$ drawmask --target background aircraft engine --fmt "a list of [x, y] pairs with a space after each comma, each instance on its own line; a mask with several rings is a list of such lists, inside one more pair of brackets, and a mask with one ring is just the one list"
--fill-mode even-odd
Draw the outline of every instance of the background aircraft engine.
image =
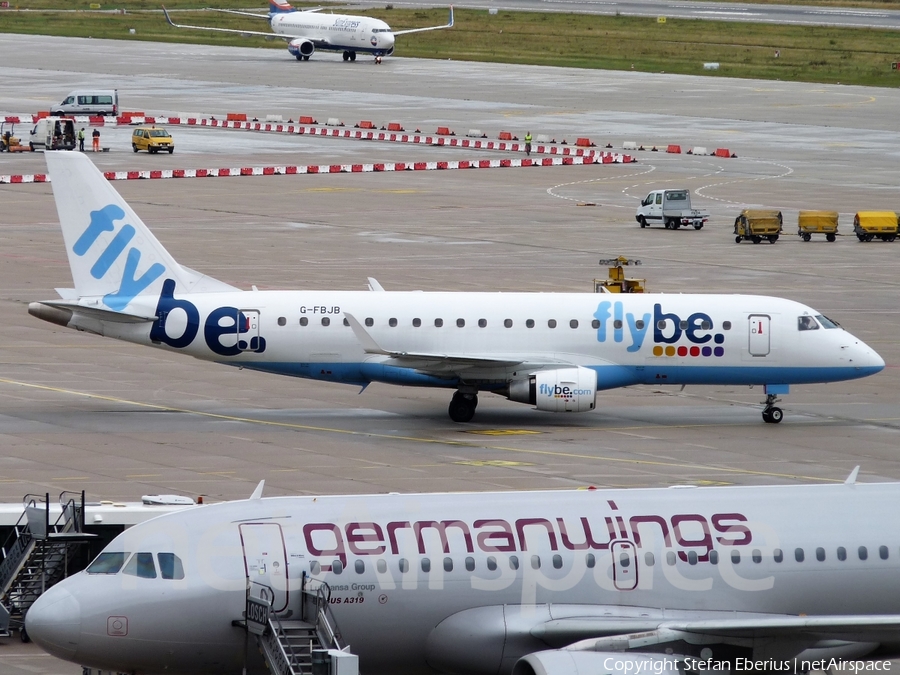
[[288, 45], [288, 50], [294, 57], [309, 57], [315, 52], [315, 46], [310, 40], [299, 38], [291, 41]]
[[680, 659], [676, 656], [663, 654], [643, 654], [624, 652], [602, 652], [567, 650], [563, 649], [537, 652], [528, 655], [517, 661], [511, 675], [596, 675], [600, 673], [607, 675], [632, 675], [639, 673], [650, 675], [680, 675], [684, 671], [679, 670]]
[[554, 412], [582, 412], [594, 409], [597, 389], [597, 376], [594, 370], [580, 366], [576, 367], [539, 371], [530, 375], [528, 379], [510, 381], [508, 397], [511, 400], [535, 405], [538, 410]]

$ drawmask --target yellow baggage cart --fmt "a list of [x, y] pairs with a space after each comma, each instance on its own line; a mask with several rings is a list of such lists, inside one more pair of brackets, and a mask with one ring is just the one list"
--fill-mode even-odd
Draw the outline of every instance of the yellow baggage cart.
[[742, 240], [747, 239], [757, 244], [766, 238], [771, 244], [777, 241], [782, 230], [782, 212], [775, 210], [753, 209], [744, 209], [736, 219], [734, 226], [735, 242], [740, 244]]
[[860, 242], [868, 242], [877, 237], [884, 241], [894, 241], [898, 233], [898, 213], [887, 211], [859, 211], [854, 218], [854, 231]]
[[827, 241], [834, 242], [838, 231], [838, 223], [839, 213], [832, 211], [800, 211], [798, 218], [798, 234], [803, 240], [807, 242], [811, 240], [813, 234], [825, 234]]

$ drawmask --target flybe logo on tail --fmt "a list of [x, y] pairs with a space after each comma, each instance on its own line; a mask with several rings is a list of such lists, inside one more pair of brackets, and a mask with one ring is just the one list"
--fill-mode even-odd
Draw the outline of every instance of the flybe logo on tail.
[[[126, 254], [125, 264], [118, 291], [105, 295], [102, 302], [115, 311], [122, 311], [132, 300], [165, 272], [165, 267], [159, 263], [152, 264], [140, 277], [136, 276], [142, 253], [137, 247], [132, 247], [125, 251], [136, 234], [135, 228], [129, 224], [124, 224], [100, 254], [90, 271], [91, 276], [98, 280], [103, 279], [110, 271], [113, 265], [121, 255]], [[97, 211], [92, 211], [90, 223], [73, 246], [73, 252], [80, 258], [88, 253], [102, 233], [115, 231], [114, 221], [124, 219], [125, 213], [118, 205], [110, 204]]]
[[639, 317], [630, 312], [625, 312], [623, 301], [601, 301], [593, 317], [598, 320], [597, 341], [605, 344], [610, 338], [616, 343], [629, 342], [625, 351], [636, 352], [641, 351], [652, 325], [653, 356], [724, 356], [724, 333], [716, 332], [712, 318], [705, 312], [694, 312], [685, 319], [674, 313], [664, 312], [661, 303], [654, 304], [653, 314], [645, 313]]

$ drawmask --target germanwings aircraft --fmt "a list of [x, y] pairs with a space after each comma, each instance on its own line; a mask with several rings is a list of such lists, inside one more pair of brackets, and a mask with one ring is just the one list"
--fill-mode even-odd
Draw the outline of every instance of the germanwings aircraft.
[[87, 667], [132, 674], [234, 675], [265, 672], [249, 629], [257, 634], [270, 663], [301, 662], [311, 642], [354, 653], [361, 673], [492, 675], [655, 675], [701, 670], [782, 672], [888, 670], [886, 659], [900, 657], [900, 520], [900, 484], [855, 484], [858, 466], [843, 485], [728, 487], [447, 494], [408, 494], [261, 498], [262, 484], [249, 500], [201, 506], [159, 517], [121, 533], [86, 569], [50, 589], [27, 611], [27, 635], [51, 654]]
[[225, 12], [268, 19], [275, 36], [270, 33], [200, 26], [175, 24], [164, 7], [163, 10], [167, 20], [173, 27], [240, 34], [244, 36], [257, 35], [269, 38], [281, 36], [288, 41], [288, 51], [299, 61], [309, 59], [316, 49], [343, 52], [343, 61], [355, 61], [357, 52], [373, 54], [376, 63], [381, 63], [382, 57], [393, 53], [395, 36], [452, 27], [454, 23], [453, 10], [451, 5], [448, 23], [444, 25], [398, 31], [392, 31], [388, 24], [380, 20], [364, 16], [319, 13], [320, 9], [310, 10], [296, 10], [285, 0], [270, 0], [268, 16], [233, 10], [217, 10]]
[[218, 363], [284, 375], [363, 386], [372, 382], [455, 389], [448, 411], [454, 422], [471, 421], [480, 392], [490, 392], [555, 413], [594, 410], [597, 391], [638, 384], [765, 385], [764, 421], [778, 423], [784, 417], [775, 397], [788, 392], [790, 384], [838, 381], [864, 377], [884, 369], [884, 360], [868, 346], [812, 308], [789, 300], [760, 296], [716, 295], [386, 292], [373, 279], [368, 291], [244, 291], [178, 264], [86, 156], [80, 153], [45, 152], [75, 289], [57, 289], [62, 299], [30, 303], [29, 314], [62, 326], [181, 353]]

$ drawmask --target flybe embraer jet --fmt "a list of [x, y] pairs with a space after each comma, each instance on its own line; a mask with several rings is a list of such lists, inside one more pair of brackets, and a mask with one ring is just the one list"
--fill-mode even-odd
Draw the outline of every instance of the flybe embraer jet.
[[577, 294], [386, 292], [373, 280], [369, 291], [244, 291], [178, 264], [85, 155], [53, 151], [45, 153], [75, 288], [60, 290], [61, 299], [30, 303], [30, 314], [62, 326], [190, 355], [204, 360], [283, 375], [364, 386], [372, 382], [455, 389], [448, 412], [455, 422], [472, 420], [480, 392], [492, 392], [552, 413], [594, 410], [597, 391], [638, 384], [765, 385], [764, 421], [781, 422], [783, 411], [773, 404], [792, 384], [839, 381], [863, 377], [883, 370], [884, 360], [868, 346], [811, 307], [781, 298], [733, 295]]
[[795, 673], [821, 669], [832, 673], [891, 670], [887, 659], [900, 657], [900, 519], [900, 484], [855, 484], [856, 470], [845, 484], [836, 485], [532, 492], [259, 498], [197, 507], [153, 519], [119, 534], [87, 568], [50, 589], [27, 611], [26, 628], [32, 639], [51, 654], [84, 666], [134, 675], [230, 675], [266, 673], [250, 630], [256, 632], [276, 674], [307, 672], [285, 666], [309, 654], [309, 642], [355, 653], [360, 673], [402, 675], [658, 675], [691, 672]]
[[[393, 31], [384, 21], [364, 16], [319, 13], [320, 10], [296, 10], [285, 0], [270, 0], [270, 10], [268, 16], [234, 10], [217, 10], [229, 13], [268, 19], [275, 37], [282, 37], [288, 41], [288, 50], [298, 61], [308, 60], [317, 49], [343, 52], [343, 61], [355, 61], [357, 52], [373, 54], [377, 63], [381, 63], [382, 57], [393, 53], [395, 36], [452, 27], [454, 23], [453, 10], [451, 5], [448, 23], [444, 25], [398, 31]], [[240, 34], [244, 36], [257, 35], [269, 38], [274, 37], [271, 33], [200, 26], [175, 24], [164, 7], [166, 19], [172, 27]]]

